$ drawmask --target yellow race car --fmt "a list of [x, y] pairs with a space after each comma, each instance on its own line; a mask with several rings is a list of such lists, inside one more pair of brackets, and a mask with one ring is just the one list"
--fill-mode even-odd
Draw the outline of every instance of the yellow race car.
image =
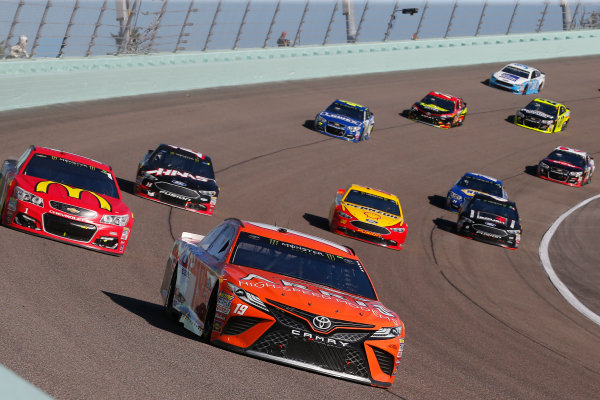
[[331, 231], [335, 233], [378, 245], [398, 250], [402, 249], [407, 233], [407, 228], [399, 201], [397, 196], [380, 190], [353, 184], [347, 190], [339, 189], [330, 209], [329, 222]]
[[514, 120], [514, 124], [523, 127], [546, 133], [559, 132], [565, 130], [570, 118], [570, 110], [565, 105], [554, 101], [539, 98], [535, 98], [527, 106], [517, 111]]

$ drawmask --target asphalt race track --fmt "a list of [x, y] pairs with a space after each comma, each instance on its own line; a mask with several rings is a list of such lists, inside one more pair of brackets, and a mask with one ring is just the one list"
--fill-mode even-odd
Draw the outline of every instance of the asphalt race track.
[[[533, 177], [531, 168], [558, 144], [587, 150], [600, 162], [598, 127], [600, 56], [533, 62], [549, 76], [541, 96], [563, 102], [573, 109], [567, 132], [549, 135], [511, 125], [506, 119], [536, 96], [518, 96], [485, 86], [484, 82], [499, 64], [403, 72], [220, 89], [48, 107], [0, 113], [1, 159], [19, 156], [29, 144], [44, 145], [84, 155], [112, 164], [135, 218], [130, 246], [122, 258], [108, 256], [0, 227], [2, 262], [0, 285], [0, 362], [52, 396], [63, 399], [374, 399], [593, 399], [600, 394], [600, 328], [572, 308], [553, 287], [539, 262], [538, 247], [543, 235], [557, 217], [577, 203], [600, 192], [600, 174], [588, 187], [572, 188]], [[277, 224], [352, 246], [364, 262], [383, 302], [403, 318], [407, 332], [404, 356], [394, 385], [388, 390], [368, 387], [247, 357], [204, 344], [182, 328], [172, 324], [162, 312], [159, 287], [173, 239], [185, 231], [204, 234], [228, 216]], [[221, 190], [214, 217], [194, 215], [130, 195], [137, 164], [146, 151], [162, 142], [185, 146], [212, 156]], [[503, 179], [510, 197], [516, 202], [525, 228], [520, 249], [513, 251], [462, 238], [453, 233], [456, 215], [441, 208], [447, 190], [467, 170]], [[329, 206], [337, 190], [355, 182], [398, 194], [409, 226], [405, 249], [398, 252], [337, 236], [325, 230]], [[321, 135], [303, 126], [336, 97], [371, 106], [377, 122], [370, 141], [354, 144]], [[463, 97], [470, 107], [464, 126], [447, 131], [406, 120], [400, 113], [433, 89]], [[598, 240], [597, 219], [579, 219], [561, 239], [561, 249], [577, 249], [572, 256], [586, 254], [578, 243], [580, 232], [590, 232]], [[581, 258], [580, 268], [597, 268], [597, 256]]]

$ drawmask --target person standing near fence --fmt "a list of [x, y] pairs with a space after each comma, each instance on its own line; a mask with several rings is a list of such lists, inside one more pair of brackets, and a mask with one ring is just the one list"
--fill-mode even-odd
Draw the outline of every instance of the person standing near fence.
[[28, 37], [23, 35], [22, 34], [19, 38], [19, 42], [15, 45], [10, 48], [10, 52], [8, 58], [29, 58], [29, 56], [26, 50], [26, 46], [28, 43]]
[[279, 47], [290, 46], [291, 43], [289, 39], [287, 39], [287, 34], [284, 30], [284, 32], [282, 32], [280, 37], [278, 38], [277, 43]]

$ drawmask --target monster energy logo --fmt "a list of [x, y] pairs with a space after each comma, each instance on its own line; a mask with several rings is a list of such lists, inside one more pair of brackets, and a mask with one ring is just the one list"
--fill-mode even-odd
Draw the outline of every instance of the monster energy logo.
[[271, 239], [270, 240], [270, 244], [273, 245], [277, 246], [279, 244], [279, 240]]
[[326, 254], [328, 259], [332, 261], [335, 261], [335, 256], [331, 254], [327, 253]]

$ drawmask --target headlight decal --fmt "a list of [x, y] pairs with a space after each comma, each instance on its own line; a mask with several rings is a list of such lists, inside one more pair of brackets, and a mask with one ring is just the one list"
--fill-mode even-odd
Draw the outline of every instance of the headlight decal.
[[129, 220], [129, 215], [113, 215], [107, 214], [102, 217], [100, 222], [106, 224], [114, 225], [119, 226], [126, 226]]
[[13, 192], [15, 197], [20, 201], [26, 202], [41, 207], [45, 206], [44, 205], [43, 199], [41, 197], [34, 195], [18, 186], [15, 186], [14, 192]]
[[229, 282], [227, 282], [228, 287], [234, 294], [237, 297], [241, 300], [264, 312], [269, 313], [269, 310], [259, 297]]

